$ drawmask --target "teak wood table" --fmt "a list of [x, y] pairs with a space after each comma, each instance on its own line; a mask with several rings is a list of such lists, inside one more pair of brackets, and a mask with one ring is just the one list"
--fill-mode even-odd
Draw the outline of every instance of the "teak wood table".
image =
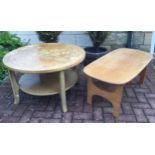
[[[3, 59], [3, 63], [8, 69], [9, 75], [14, 96], [14, 104], [18, 104], [20, 101], [19, 92], [20, 88], [23, 92], [33, 95], [43, 96], [55, 94], [60, 93], [61, 99], [61, 103], [63, 112], [67, 112], [66, 96], [65, 91], [72, 87], [76, 83], [78, 78], [77, 73], [74, 69], [70, 69], [80, 64], [84, 60], [85, 56], [85, 51], [81, 48], [77, 46], [73, 45], [69, 45], [58, 43], [43, 43], [41, 44], [31, 45], [20, 48], [8, 53]], [[16, 72], [23, 73], [23, 74], [17, 83]]]
[[[85, 74], [88, 75], [87, 96], [87, 102], [92, 105], [92, 99], [93, 95], [97, 95], [101, 96], [105, 98], [111, 102], [114, 109], [113, 116], [118, 117], [120, 113], [120, 109], [121, 101], [123, 93], [123, 88], [125, 84], [129, 82], [133, 79], [138, 75], [140, 75], [140, 83], [141, 85], [144, 81], [145, 74], [146, 72], [146, 68], [152, 58], [152, 55], [148, 53], [143, 51], [125, 48], [121, 48], [113, 51], [106, 55], [98, 59], [85, 67], [84, 70]], [[95, 85], [92, 79], [94, 79], [102, 81], [111, 84], [115, 85], [115, 89], [114, 91], [110, 91], [103, 89], [100, 88]]]

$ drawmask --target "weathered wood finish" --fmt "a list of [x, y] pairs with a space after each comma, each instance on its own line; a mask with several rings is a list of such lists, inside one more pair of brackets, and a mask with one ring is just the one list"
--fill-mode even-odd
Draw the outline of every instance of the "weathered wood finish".
[[[61, 103], [63, 112], [67, 112], [66, 93], [65, 91], [72, 87], [77, 81], [77, 76], [74, 71], [69, 71], [69, 69], [74, 67], [80, 64], [84, 60], [85, 56], [85, 51], [81, 48], [77, 46], [73, 45], [68, 45], [60, 43], [44, 43], [22, 47], [8, 53], [3, 59], [3, 64], [7, 67], [9, 71], [9, 75], [14, 96], [14, 103], [17, 104], [19, 103], [19, 89], [20, 89], [29, 94], [44, 96], [45, 95], [49, 95], [59, 93], [61, 98]], [[20, 78], [19, 83], [16, 81], [15, 72], [26, 73]]]
[[[92, 104], [92, 98], [94, 95], [98, 95], [103, 97], [110, 101], [111, 102], [114, 109], [113, 114], [117, 118], [120, 114], [120, 109], [121, 101], [123, 94], [123, 89], [124, 85], [130, 81], [138, 75], [140, 75], [140, 84], [143, 84], [146, 72], [146, 68], [150, 61], [151, 61], [152, 57], [150, 54], [142, 51], [130, 49], [123, 48], [114, 51], [104, 56], [88, 65], [84, 68], [84, 72], [88, 75], [87, 96], [87, 100], [88, 104]], [[113, 84], [117, 87], [114, 91], [110, 91], [103, 89], [98, 88], [93, 82], [92, 78], [111, 84]]]
[[33, 73], [31, 74], [38, 73], [48, 73], [60, 71], [65, 70], [69, 68], [71, 68], [77, 65], [83, 61], [85, 57], [85, 51], [81, 48], [77, 46], [59, 43], [41, 43], [43, 44], [39, 44], [22, 47], [17, 49], [10, 52], [3, 58], [3, 62], [5, 66], [11, 70], [16, 71], [23, 73]]
[[8, 74], [10, 79], [11, 84], [14, 97], [14, 104], [19, 104], [20, 100], [19, 91], [19, 86], [17, 82], [15, 72], [8, 70]]
[[60, 91], [61, 101], [61, 105], [63, 112], [67, 112], [68, 110], [67, 109], [66, 98], [65, 85], [65, 75], [64, 71], [62, 71], [59, 73], [60, 87]]

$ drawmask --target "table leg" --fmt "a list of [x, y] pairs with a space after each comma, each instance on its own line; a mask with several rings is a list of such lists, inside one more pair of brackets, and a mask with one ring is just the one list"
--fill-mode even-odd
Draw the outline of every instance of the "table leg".
[[76, 66], [77, 78], [77, 84], [80, 84], [80, 65], [78, 65]]
[[113, 106], [114, 110], [113, 112], [113, 116], [117, 118], [118, 116], [119, 118], [121, 106], [121, 102], [123, 95], [124, 86], [122, 85], [117, 85], [115, 90], [112, 95], [112, 97], [108, 100], [110, 100]]
[[147, 68], [142, 69], [144, 70], [138, 75], [140, 75], [140, 79], [139, 83], [142, 85], [144, 82], [146, 71]]
[[120, 113], [121, 104], [121, 100], [123, 95], [123, 87], [125, 86], [121, 85], [116, 85], [116, 89], [114, 91], [110, 91], [103, 89], [100, 88], [96, 86], [93, 82], [92, 78], [88, 77], [87, 93], [87, 102], [88, 104], [92, 104], [92, 99], [94, 95], [96, 95], [101, 96], [105, 98], [111, 102], [114, 109], [113, 114], [114, 117], [118, 117]]
[[80, 80], [80, 65], [78, 65], [73, 68], [73, 69], [77, 74], [77, 80], [76, 84], [79, 84]]
[[93, 83], [92, 78], [88, 77], [87, 84], [87, 102], [88, 104], [92, 104], [93, 94], [93, 85], [94, 87]]
[[63, 112], [67, 112], [66, 96], [65, 85], [65, 72], [63, 71], [62, 70], [59, 74], [60, 86], [60, 90], [61, 102], [62, 110]]
[[19, 89], [19, 85], [17, 84], [16, 75], [15, 77], [15, 72], [14, 72], [10, 70], [8, 70], [8, 72], [11, 84], [13, 92], [14, 98], [14, 104], [18, 104], [20, 102]]

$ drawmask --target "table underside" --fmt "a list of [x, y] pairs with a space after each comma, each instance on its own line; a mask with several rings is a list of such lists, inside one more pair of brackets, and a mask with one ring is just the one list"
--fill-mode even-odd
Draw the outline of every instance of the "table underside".
[[[54, 73], [42, 74], [23, 74], [21, 77], [19, 81], [19, 86], [22, 91], [28, 94], [39, 96], [44, 96], [56, 94], [60, 93], [59, 71]], [[77, 73], [73, 70], [70, 69], [65, 71], [65, 90], [67, 90], [74, 86], [77, 81], [78, 77], [77, 78]]]

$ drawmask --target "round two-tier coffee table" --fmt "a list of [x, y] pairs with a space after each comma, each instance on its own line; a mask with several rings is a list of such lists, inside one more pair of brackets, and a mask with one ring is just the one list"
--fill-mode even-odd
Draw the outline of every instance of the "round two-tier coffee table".
[[[81, 48], [77, 46], [58, 43], [43, 43], [41, 44], [31, 45], [16, 49], [6, 55], [3, 59], [3, 64], [7, 67], [12, 88], [14, 96], [14, 104], [18, 104], [20, 101], [19, 90], [32, 95], [43, 96], [55, 94], [60, 94], [61, 98], [61, 103], [63, 112], [67, 112], [66, 95], [66, 91], [73, 86], [77, 81], [78, 77], [77, 73], [73, 68], [77, 66], [84, 60], [85, 56], [85, 51]], [[16, 73], [23, 73], [18, 82], [17, 83]]]

